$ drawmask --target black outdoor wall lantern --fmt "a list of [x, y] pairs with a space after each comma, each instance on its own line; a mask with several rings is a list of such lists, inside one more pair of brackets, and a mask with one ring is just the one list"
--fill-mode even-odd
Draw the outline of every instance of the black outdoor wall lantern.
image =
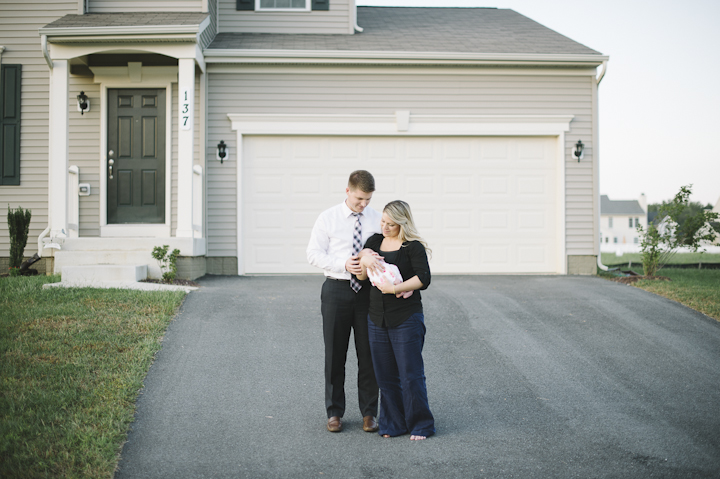
[[90, 109], [90, 103], [89, 99], [86, 94], [82, 90], [78, 96], [77, 94], [78, 109], [81, 113], [81, 115], [83, 115], [85, 111], [89, 111]]
[[224, 141], [225, 140], [221, 140], [219, 144], [218, 142], [217, 148], [217, 152], [216, 159], [218, 159], [221, 163], [222, 164], [225, 158], [226, 160], [228, 153], [228, 148]]
[[579, 141], [575, 144], [575, 150], [573, 151], [573, 155], [578, 161], [578, 162], [583, 158], [584, 146], [584, 145], [581, 140], [577, 140]]

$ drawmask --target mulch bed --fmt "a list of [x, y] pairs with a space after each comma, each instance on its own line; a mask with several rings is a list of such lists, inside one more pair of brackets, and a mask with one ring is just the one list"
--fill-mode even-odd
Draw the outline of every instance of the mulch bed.
[[663, 276], [647, 276], [639, 275], [635, 276], [620, 277], [614, 278], [611, 280], [625, 284], [631, 284], [637, 281], [642, 280], [658, 280], [671, 281], [671, 279], [667, 277]]
[[171, 283], [167, 283], [161, 280], [157, 279], [147, 279], [140, 282], [152, 283], [163, 284], [168, 284], [186, 286], [198, 287], [201, 285], [194, 281], [190, 280], [180, 279], [176, 279]]

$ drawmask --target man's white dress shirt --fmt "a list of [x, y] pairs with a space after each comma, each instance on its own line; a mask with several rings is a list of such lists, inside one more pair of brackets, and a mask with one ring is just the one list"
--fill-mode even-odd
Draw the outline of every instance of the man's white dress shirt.
[[[352, 276], [345, 268], [345, 264], [348, 258], [352, 256], [352, 248], [355, 218], [351, 209], [344, 202], [321, 213], [315, 223], [307, 249], [307, 257], [310, 264], [324, 270], [324, 275], [337, 279], [349, 280]], [[380, 226], [381, 214], [367, 206], [359, 217], [362, 228], [362, 244], [364, 245], [368, 238], [374, 234], [381, 232]]]

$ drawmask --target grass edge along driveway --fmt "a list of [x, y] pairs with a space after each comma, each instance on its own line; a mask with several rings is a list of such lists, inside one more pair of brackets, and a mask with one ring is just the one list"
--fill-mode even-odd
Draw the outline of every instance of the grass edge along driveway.
[[59, 277], [28, 277], [0, 278], [0, 477], [29, 478], [43, 477], [112, 478], [135, 411], [135, 402], [155, 354], [159, 351], [164, 333], [184, 300], [185, 292], [149, 292], [113, 289], [42, 288], [43, 283], [59, 282]]
[[[668, 277], [672, 281], [652, 280], [642, 280], [632, 283], [633, 286], [678, 302], [717, 320], [720, 321], [720, 270], [663, 268], [656, 274]], [[603, 273], [599, 276], [609, 279], [616, 277], [611, 274]]]

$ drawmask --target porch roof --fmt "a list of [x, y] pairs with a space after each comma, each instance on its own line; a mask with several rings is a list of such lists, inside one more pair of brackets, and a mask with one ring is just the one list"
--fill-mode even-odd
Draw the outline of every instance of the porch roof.
[[351, 35], [329, 34], [303, 34], [219, 33], [207, 50], [288, 50], [321, 51], [430, 52], [567, 55], [597, 56], [599, 62], [606, 58], [600, 53], [560, 34], [510, 9], [484, 8], [424, 8], [402, 7], [357, 7], [357, 23], [365, 31]]
[[49, 33], [50, 30], [63, 29], [88, 28], [119, 27], [177, 26], [199, 26], [207, 17], [208, 13], [180, 12], [133, 12], [129, 13], [91, 13], [82, 15], [76, 14], [69, 14], [47, 25], [41, 29], [43, 33]]

